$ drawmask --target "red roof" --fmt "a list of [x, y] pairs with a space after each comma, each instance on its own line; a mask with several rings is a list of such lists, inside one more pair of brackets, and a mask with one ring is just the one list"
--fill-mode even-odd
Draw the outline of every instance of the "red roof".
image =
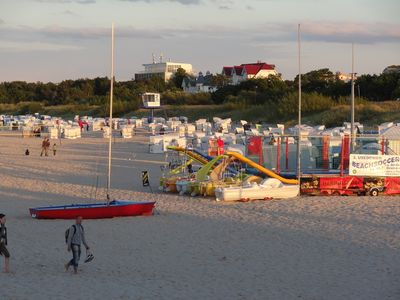
[[232, 76], [233, 67], [223, 67], [222, 74], [229, 77]]
[[274, 70], [274, 65], [270, 65], [265, 63], [253, 63], [249, 64], [242, 64], [241, 66], [245, 69], [247, 74], [250, 75], [255, 75], [262, 70]]
[[242, 75], [243, 70], [243, 66], [234, 66], [235, 73], [238, 75]]
[[223, 67], [222, 74], [223, 74], [229, 77], [233, 75], [234, 70], [235, 74], [240, 76], [244, 74], [243, 73], [244, 69], [247, 75], [254, 75], [258, 74], [261, 70], [273, 70], [275, 69], [275, 65], [274, 65], [261, 62], [257, 63], [241, 64], [240, 66], [228, 67]]

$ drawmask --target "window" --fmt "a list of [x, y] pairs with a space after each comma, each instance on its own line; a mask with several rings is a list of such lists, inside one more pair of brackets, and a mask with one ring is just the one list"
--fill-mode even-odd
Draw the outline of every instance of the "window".
[[181, 68], [181, 65], [168, 65], [167, 70], [167, 72], [175, 73], [177, 70], [177, 69]]

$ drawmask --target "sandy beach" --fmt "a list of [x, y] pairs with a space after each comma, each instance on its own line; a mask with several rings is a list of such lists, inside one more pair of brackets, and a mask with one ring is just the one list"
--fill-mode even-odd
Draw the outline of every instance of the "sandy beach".
[[[86, 203], [105, 200], [107, 153], [107, 141], [95, 136], [74, 140], [55, 141], [58, 147], [57, 156], [40, 157], [41, 139], [15, 136], [0, 136], [0, 212], [6, 213], [12, 274], [0, 273], [0, 299], [319, 299], [400, 299], [400, 197], [300, 197], [289, 200], [258, 201], [247, 203], [219, 203], [210, 198], [193, 198], [160, 193], [157, 188], [164, 155], [148, 154], [147, 139], [137, 136], [128, 140], [116, 139], [113, 147], [112, 196], [116, 199], [157, 200], [156, 215], [149, 217], [135, 217], [84, 221], [87, 240], [95, 256], [92, 262], [84, 265], [82, 258], [78, 276], [64, 270], [64, 263], [71, 258], [64, 241], [64, 231], [73, 222], [66, 220], [38, 220], [30, 218], [28, 207], [75, 203]], [[143, 170], [149, 170], [152, 189], [142, 187], [140, 175]], [[23, 155], [28, 146], [31, 156]], [[1, 269], [4, 262], [1, 256]]]

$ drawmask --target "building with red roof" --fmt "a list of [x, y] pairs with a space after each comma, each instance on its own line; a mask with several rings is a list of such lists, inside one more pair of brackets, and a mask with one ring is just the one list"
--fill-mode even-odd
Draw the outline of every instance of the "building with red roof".
[[222, 74], [229, 78], [232, 84], [236, 85], [243, 81], [251, 79], [260, 78], [266, 78], [271, 75], [278, 76], [278, 74], [275, 69], [275, 65], [262, 62], [258, 62], [256, 63], [242, 64], [238, 66], [228, 67], [223, 67]]

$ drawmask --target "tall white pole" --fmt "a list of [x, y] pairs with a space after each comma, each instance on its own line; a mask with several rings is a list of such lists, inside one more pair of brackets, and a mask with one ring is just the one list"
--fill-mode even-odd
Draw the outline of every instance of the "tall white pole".
[[297, 176], [299, 184], [300, 186], [301, 172], [301, 108], [302, 104], [301, 91], [301, 49], [300, 28], [300, 24], [298, 24], [298, 134], [297, 155]]
[[111, 53], [111, 68], [110, 89], [110, 100], [109, 107], [110, 111], [109, 118], [109, 127], [110, 131], [109, 138], [108, 169], [107, 193], [107, 198], [108, 202], [110, 200], [111, 178], [111, 169], [112, 147], [112, 143], [113, 121], [112, 117], [113, 109], [113, 93], [114, 71], [114, 23], [112, 23], [112, 29], [111, 36], [112, 34]]
[[355, 105], [355, 90], [354, 92], [355, 82], [354, 63], [354, 43], [352, 43], [352, 62], [351, 81], [351, 150], [353, 153], [355, 144], [354, 125]]

